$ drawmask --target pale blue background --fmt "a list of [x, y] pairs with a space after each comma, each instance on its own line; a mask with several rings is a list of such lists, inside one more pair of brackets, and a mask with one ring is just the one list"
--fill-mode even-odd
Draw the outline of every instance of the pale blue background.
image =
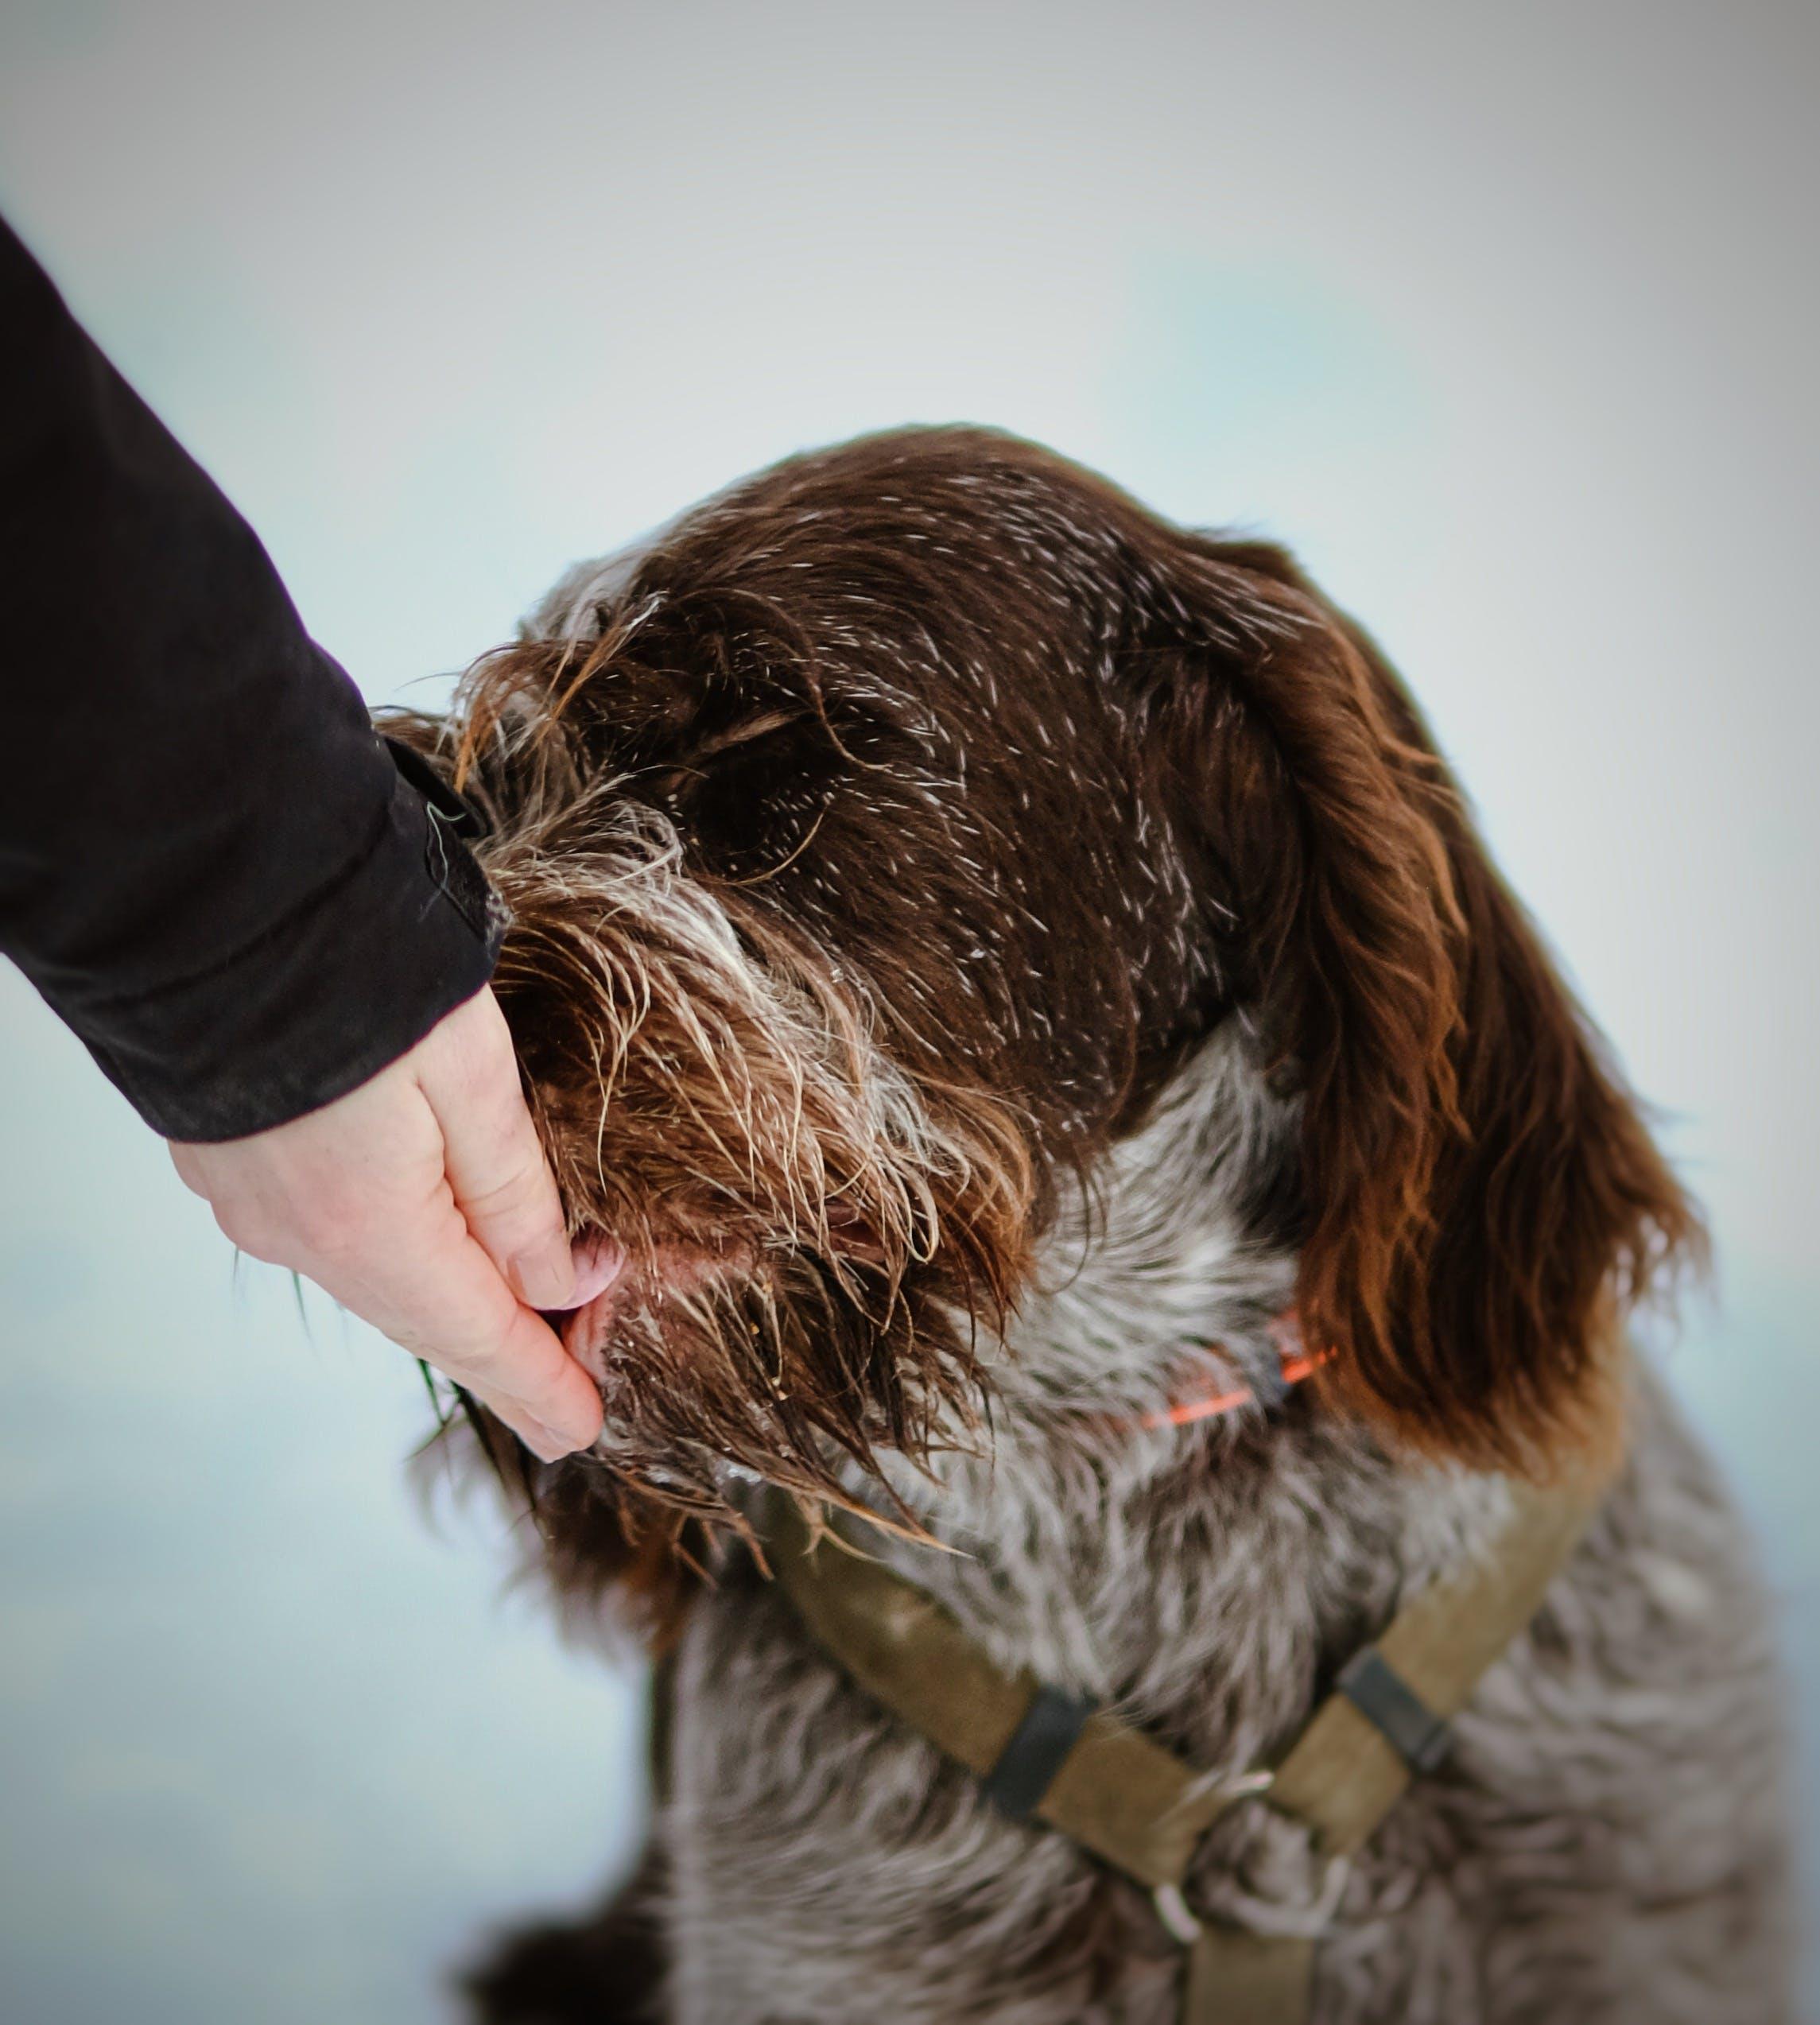
[[[780, 452], [905, 418], [991, 420], [1050, 440], [1186, 518], [1249, 522], [1286, 537], [1382, 636], [1428, 706], [1501, 854], [1649, 1096], [1718, 1228], [1724, 1304], [1692, 1309], [1676, 1365], [1764, 1532], [1808, 1712], [1820, 1703], [1820, 1277], [1816, 1271], [1814, 488], [1814, 14], [1763, 6], [922, 7], [890, 19], [851, 7], [316, 5], [307, 10], [12, 0], [0, 15], [0, 196], [107, 346], [260, 528], [311, 625], [378, 700], [493, 644], [556, 572]], [[10, 2021], [409, 2025], [448, 2015], [438, 1979], [486, 1922], [582, 1893], [622, 1852], [640, 1802], [627, 1679], [557, 1647], [531, 1600], [503, 1594], [507, 1544], [483, 1510], [425, 1523], [400, 1467], [426, 1420], [417, 1375], [399, 1356], [262, 1268], [242, 1272], [151, 1140], [10, 970], [0, 979], [0, 2005]]]

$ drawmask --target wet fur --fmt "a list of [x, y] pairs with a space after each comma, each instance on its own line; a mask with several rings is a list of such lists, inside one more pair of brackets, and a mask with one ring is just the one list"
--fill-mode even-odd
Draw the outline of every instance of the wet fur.
[[[1784, 2015], [1781, 1748], [1762, 1607], [1735, 1523], [1654, 1383], [1610, 1354], [1614, 1318], [1699, 1251], [1698, 1226], [1618, 1077], [1483, 852], [1411, 703], [1374, 648], [1273, 549], [1180, 531], [1046, 452], [976, 431], [878, 438], [780, 466], [685, 518], [639, 555], [571, 574], [519, 642], [476, 667], [449, 722], [408, 728], [494, 819], [484, 862], [515, 920], [498, 981], [574, 1224], [620, 1242], [632, 1263], [607, 1307], [574, 1325], [602, 1378], [609, 1427], [595, 1455], [550, 1468], [510, 1457], [537, 1504], [549, 1569], [572, 1612], [623, 1607], [677, 1645], [673, 1792], [659, 1822], [662, 2014], [685, 2024], [1169, 2019], [1176, 1957], [1145, 1902], [1058, 1838], [992, 1816], [966, 1780], [855, 1693], [809, 1646], [739, 1540], [752, 1478], [893, 1513], [892, 1554], [1005, 1659], [1112, 1702], [1210, 1770], [1240, 1773], [1292, 1736], [1337, 1666], [1415, 1585], [1482, 1546], [1500, 1515], [1502, 1469], [1544, 1474], [1584, 1449], [1634, 1394], [1626, 1468], [1586, 1546], [1468, 1715], [1453, 1764], [1416, 1788], [1350, 1871], [1321, 1876], [1294, 1825], [1248, 1802], [1208, 1838], [1189, 1898], [1253, 1929], [1319, 1934], [1316, 2019], [1766, 2019]], [[1333, 1361], [1287, 1404], [1178, 1434], [1136, 1425], [1173, 1397], [1273, 1368], [1272, 1318], [1290, 1303]], [[572, 2017], [631, 2015], [584, 1973]]]

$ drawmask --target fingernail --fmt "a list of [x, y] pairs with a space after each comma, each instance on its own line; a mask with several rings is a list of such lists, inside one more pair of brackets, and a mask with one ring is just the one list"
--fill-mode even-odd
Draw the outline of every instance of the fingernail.
[[574, 1286], [571, 1298], [573, 1307], [580, 1309], [611, 1288], [623, 1272], [626, 1261], [623, 1250], [611, 1239], [597, 1235], [576, 1246], [573, 1254]]
[[576, 1304], [574, 1297], [575, 1271], [566, 1240], [560, 1240], [514, 1256], [508, 1265], [508, 1275], [526, 1305], [542, 1311], [561, 1311]]

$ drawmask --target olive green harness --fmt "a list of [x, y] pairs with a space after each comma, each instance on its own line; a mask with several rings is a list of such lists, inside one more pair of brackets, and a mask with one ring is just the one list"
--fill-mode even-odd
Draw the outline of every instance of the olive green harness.
[[1038, 1819], [1151, 1893], [1162, 1922], [1185, 1950], [1181, 2025], [1300, 2025], [1307, 2018], [1314, 1942], [1260, 1934], [1197, 1919], [1182, 1891], [1201, 1837], [1240, 1798], [1255, 1797], [1306, 1826], [1321, 1856], [1344, 1858], [1363, 1847], [1415, 1775], [1433, 1769], [1448, 1749], [1449, 1721], [1531, 1618], [1582, 1534], [1604, 1487], [1589, 1483], [1539, 1488], [1513, 1483], [1510, 1517], [1488, 1552], [1414, 1595], [1375, 1643], [1355, 1655], [1296, 1741], [1274, 1767], [1214, 1787], [1204, 1774], [1120, 1719], [994, 1662], [940, 1604], [914, 1583], [840, 1541], [815, 1540], [794, 1506], [777, 1499], [766, 1542], [777, 1577], [811, 1635], [863, 1690], [978, 1778], [991, 1798], [1013, 1816]]

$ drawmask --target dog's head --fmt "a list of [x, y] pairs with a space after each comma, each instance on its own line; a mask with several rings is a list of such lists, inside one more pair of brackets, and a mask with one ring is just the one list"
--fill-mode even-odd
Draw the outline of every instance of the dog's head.
[[545, 1494], [576, 1515], [634, 1495], [677, 1512], [715, 1513], [726, 1464], [823, 1493], [840, 1457], [922, 1449], [979, 1402], [981, 1346], [1014, 1308], [1056, 1205], [1135, 1124], [1197, 1045], [1233, 1020], [1298, 1135], [1251, 1190], [1259, 1239], [1294, 1247], [1302, 1331], [1336, 1352], [1321, 1380], [1329, 1401], [1427, 1450], [1520, 1467], [1558, 1447], [1587, 1395], [1609, 1305], [1635, 1295], [1696, 1227], [1614, 1074], [1479, 845], [1411, 704], [1371, 646], [1271, 548], [1182, 532], [1046, 452], [982, 432], [919, 430], [786, 463], [690, 515], [629, 563], [567, 579], [525, 637], [471, 671], [450, 722], [414, 733], [493, 819], [483, 862], [514, 916], [496, 982], [573, 1223], [622, 1248], [621, 1277], [569, 1329], [607, 1397], [599, 1452], [549, 1472]]

